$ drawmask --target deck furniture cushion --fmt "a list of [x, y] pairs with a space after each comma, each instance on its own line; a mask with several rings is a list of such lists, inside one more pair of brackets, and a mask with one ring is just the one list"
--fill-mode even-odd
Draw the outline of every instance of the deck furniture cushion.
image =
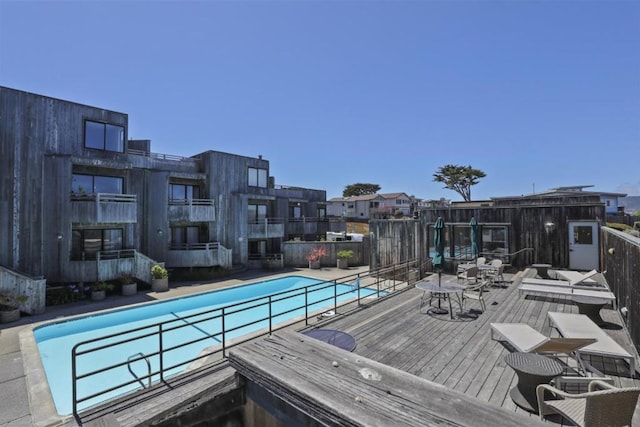
[[596, 338], [597, 341], [579, 349], [578, 351], [580, 355], [587, 354], [626, 360], [629, 365], [631, 377], [635, 377], [635, 357], [612, 338], [586, 315], [560, 312], [548, 312], [547, 315], [552, 326], [556, 328], [563, 337], [572, 338]]

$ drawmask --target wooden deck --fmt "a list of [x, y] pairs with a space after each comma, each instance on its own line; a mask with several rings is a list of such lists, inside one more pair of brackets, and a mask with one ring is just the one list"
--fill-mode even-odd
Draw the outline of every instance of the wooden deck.
[[[490, 322], [526, 323], [545, 334], [558, 335], [548, 326], [547, 311], [577, 312], [577, 307], [567, 298], [524, 297], [519, 294], [517, 287], [523, 277], [535, 276], [535, 271], [528, 269], [513, 275], [504, 275], [508, 281], [504, 287], [493, 287], [485, 295], [487, 311], [481, 314], [479, 303], [475, 300], [465, 304], [465, 312], [470, 308], [478, 315], [460, 317], [452, 320], [446, 315], [429, 314], [424, 306], [419, 311], [419, 303], [423, 292], [414, 288], [358, 311], [345, 315], [338, 314], [333, 318], [315, 325], [347, 332], [356, 337], [357, 345], [354, 353], [434, 382], [476, 398], [525, 415], [530, 414], [515, 405], [508, 394], [517, 381], [515, 372], [505, 364], [504, 358], [511, 350], [508, 345], [491, 339]], [[628, 364], [620, 360], [597, 357], [585, 357], [593, 366], [605, 374], [612, 377], [616, 386], [640, 386], [640, 380], [630, 378]], [[605, 328], [616, 341], [637, 357], [637, 353], [631, 343], [618, 311], [605, 307], [600, 314], [608, 324]], [[562, 422], [559, 417], [550, 417], [549, 421]], [[640, 422], [637, 409], [634, 425]], [[458, 309], [454, 303], [454, 313]]]
[[[347, 307], [341, 309], [332, 317], [324, 318], [305, 328], [298, 324], [286, 329], [301, 331], [316, 327], [336, 329], [347, 332], [355, 337], [357, 345], [353, 353], [439, 384], [483, 402], [489, 402], [524, 417], [534, 417], [531, 422], [537, 421], [537, 416], [517, 407], [510, 398], [509, 391], [517, 381], [516, 373], [504, 363], [504, 358], [511, 350], [507, 345], [491, 339], [490, 322], [526, 323], [545, 334], [558, 335], [548, 326], [547, 313], [551, 311], [577, 312], [577, 306], [566, 298], [522, 297], [517, 289], [522, 278], [535, 276], [535, 270], [527, 269], [514, 275], [505, 274], [505, 286], [491, 288], [485, 295], [487, 312], [481, 313], [478, 301], [467, 301], [465, 311], [472, 309], [472, 315], [463, 315], [451, 320], [448, 314], [440, 315], [429, 314], [426, 305], [419, 309], [422, 292], [411, 285], [404, 291], [375, 303], [357, 308]], [[112, 425], [127, 426], [139, 425], [141, 412], [147, 421], [163, 415], [174, 404], [184, 399], [192, 400], [194, 395], [212, 395], [212, 390], [228, 390], [234, 370], [224, 363], [214, 370], [215, 375], [204, 375], [195, 381], [185, 381], [186, 388], [175, 384], [153, 397], [149, 396], [120, 408], [103, 411], [95, 417], [83, 417], [84, 421], [101, 422], [110, 417], [115, 421]], [[613, 379], [616, 386], [640, 386], [640, 379], [630, 378], [628, 364], [622, 360], [587, 357], [589, 363]], [[638, 358], [618, 311], [605, 307], [600, 314], [608, 324], [605, 329], [618, 342]], [[562, 425], [562, 417], [547, 417], [550, 425]], [[640, 410], [636, 409], [634, 424], [640, 426]], [[74, 420], [68, 420], [67, 426], [76, 425]], [[460, 311], [454, 303], [454, 312]]]

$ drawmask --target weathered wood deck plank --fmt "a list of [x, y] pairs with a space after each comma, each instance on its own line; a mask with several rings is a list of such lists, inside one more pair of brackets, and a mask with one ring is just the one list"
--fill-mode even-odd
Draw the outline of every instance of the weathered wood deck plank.
[[[514, 280], [503, 287], [492, 287], [485, 296], [487, 310], [472, 321], [450, 321], [447, 316], [431, 316], [418, 313], [418, 302], [422, 292], [418, 290], [409, 290], [378, 307], [372, 306], [361, 312], [330, 322], [324, 326], [346, 331], [354, 335], [358, 343], [355, 353], [441, 384], [484, 401], [499, 405], [512, 412], [528, 414], [513, 403], [508, 392], [518, 381], [515, 372], [504, 363], [504, 356], [513, 350], [506, 344], [490, 340], [490, 322], [526, 323], [546, 335], [559, 335], [549, 325], [546, 314], [550, 311], [577, 312], [577, 308], [569, 298], [526, 297], [519, 294], [517, 288], [523, 277], [530, 277], [536, 273], [531, 270], [525, 270], [507, 278]], [[622, 386], [640, 386], [639, 378], [629, 378], [627, 365], [624, 361], [592, 356], [591, 364], [614, 378], [614, 384]], [[624, 329], [611, 328], [606, 331], [630, 351], [636, 353]], [[619, 313], [607, 306], [602, 311], [603, 318], [613, 324], [622, 325]]]
[[418, 425], [459, 426], [481, 425], [504, 426], [523, 425], [545, 425], [536, 420], [518, 415], [399, 370], [292, 332], [283, 331], [261, 340], [257, 340], [232, 350], [228, 361], [247, 380], [269, 391], [276, 391], [280, 398], [307, 413], [320, 422], [330, 426], [414, 426]]

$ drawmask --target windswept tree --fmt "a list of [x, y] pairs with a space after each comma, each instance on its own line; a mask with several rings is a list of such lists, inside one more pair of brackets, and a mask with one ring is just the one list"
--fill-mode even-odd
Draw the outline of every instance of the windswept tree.
[[481, 170], [472, 168], [471, 166], [447, 165], [439, 168], [437, 172], [433, 176], [433, 181], [446, 184], [444, 188], [453, 190], [460, 194], [463, 197], [464, 201], [471, 201], [471, 186], [476, 185], [479, 179], [484, 177], [487, 175]]
[[343, 191], [343, 197], [357, 196], [373, 194], [377, 193], [381, 188], [378, 184], [364, 183], [354, 183], [356, 184], [347, 185]]

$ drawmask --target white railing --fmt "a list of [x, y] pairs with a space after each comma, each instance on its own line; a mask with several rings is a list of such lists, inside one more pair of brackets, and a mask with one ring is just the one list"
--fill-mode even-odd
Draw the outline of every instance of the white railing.
[[169, 199], [169, 205], [184, 206], [214, 206], [214, 203], [213, 199]]
[[157, 153], [152, 153], [140, 150], [131, 149], [127, 149], [127, 153], [129, 154], [161, 160], [179, 161], [181, 162], [188, 161], [196, 163], [200, 161], [200, 157], [186, 157], [174, 155]]

